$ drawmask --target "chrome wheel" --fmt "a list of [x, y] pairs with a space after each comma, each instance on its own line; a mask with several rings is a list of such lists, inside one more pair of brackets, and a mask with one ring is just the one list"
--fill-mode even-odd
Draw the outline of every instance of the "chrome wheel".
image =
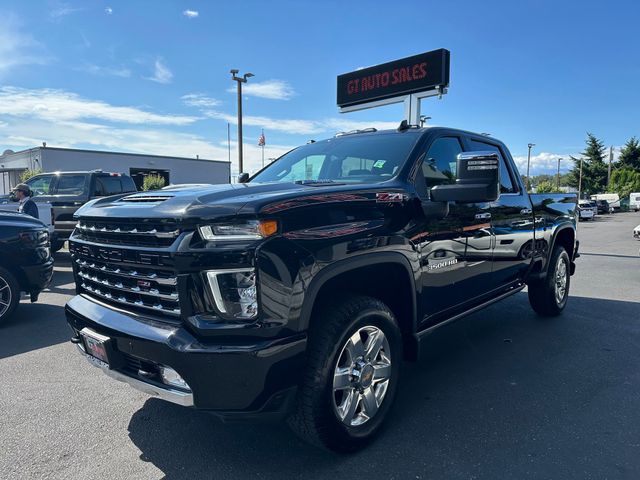
[[12, 302], [12, 296], [11, 289], [7, 281], [0, 275], [0, 318], [3, 317], [10, 307]]
[[560, 257], [556, 266], [555, 275], [555, 299], [557, 304], [561, 305], [565, 298], [567, 292], [568, 274], [567, 262], [565, 258]]
[[333, 377], [333, 400], [334, 410], [340, 420], [345, 424], [352, 427], [362, 425], [375, 416], [379, 409], [386, 395], [391, 375], [391, 359], [389, 343], [383, 331], [376, 326], [366, 326], [359, 329], [347, 340], [340, 353]]

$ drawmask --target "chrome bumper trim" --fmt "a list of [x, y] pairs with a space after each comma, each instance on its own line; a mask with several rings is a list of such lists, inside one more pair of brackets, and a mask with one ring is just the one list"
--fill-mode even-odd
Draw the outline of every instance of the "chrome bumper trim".
[[78, 349], [92, 365], [101, 369], [105, 374], [118, 381], [127, 383], [132, 387], [144, 393], [181, 406], [190, 407], [194, 405], [192, 393], [167, 388], [163, 388], [152, 384], [147, 383], [135, 378], [130, 377], [117, 371], [110, 369], [107, 364], [87, 354], [79, 343]]

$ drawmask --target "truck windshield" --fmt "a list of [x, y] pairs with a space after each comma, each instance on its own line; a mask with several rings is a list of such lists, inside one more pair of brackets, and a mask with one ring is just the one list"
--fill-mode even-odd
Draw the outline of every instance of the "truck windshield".
[[395, 176], [409, 155], [419, 136], [395, 133], [369, 135], [356, 134], [338, 137], [305, 145], [286, 154], [252, 178], [251, 182], [261, 183], [274, 182], [293, 182], [297, 181], [314, 182], [366, 183], [385, 181]]

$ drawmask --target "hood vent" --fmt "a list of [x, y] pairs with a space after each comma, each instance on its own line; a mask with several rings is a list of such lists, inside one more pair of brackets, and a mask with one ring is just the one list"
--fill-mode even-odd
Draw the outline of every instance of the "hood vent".
[[120, 199], [121, 202], [144, 203], [151, 203], [162, 202], [169, 199], [174, 197], [171, 195], [131, 195]]

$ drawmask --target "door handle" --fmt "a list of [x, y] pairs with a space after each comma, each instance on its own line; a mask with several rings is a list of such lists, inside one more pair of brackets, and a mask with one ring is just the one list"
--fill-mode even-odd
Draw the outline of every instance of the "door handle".
[[532, 210], [528, 208], [525, 208], [520, 211], [520, 214], [524, 215], [528, 215], [532, 213]]
[[490, 219], [491, 217], [491, 213], [480, 213], [475, 215], [475, 219], [477, 220], [486, 219]]

